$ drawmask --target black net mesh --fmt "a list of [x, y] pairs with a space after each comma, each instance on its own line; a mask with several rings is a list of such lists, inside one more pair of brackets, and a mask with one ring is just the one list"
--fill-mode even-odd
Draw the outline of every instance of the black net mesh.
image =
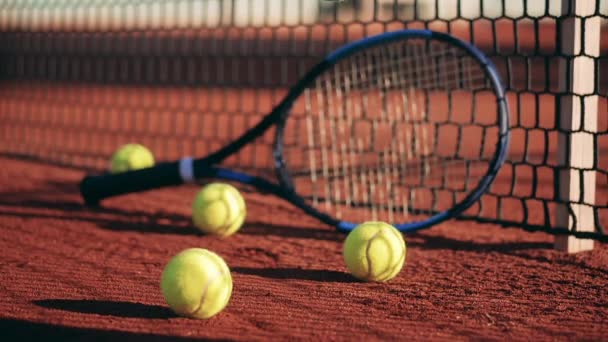
[[[79, 0], [6, 1], [0, 2], [0, 152], [5, 155], [26, 157], [68, 166], [100, 171], [107, 168], [109, 156], [120, 145], [135, 141], [150, 147], [158, 160], [172, 160], [184, 155], [201, 156], [227, 143], [254, 124], [278, 102], [291, 84], [328, 52], [348, 41], [386, 31], [407, 28], [426, 28], [449, 33], [474, 44], [491, 57], [506, 83], [511, 112], [512, 138], [509, 158], [489, 192], [465, 214], [463, 218], [605, 240], [604, 229], [608, 222], [608, 0], [577, 1], [435, 0], [347, 0], [343, 1], [307, 0]], [[226, 162], [253, 172], [272, 174], [271, 152], [273, 136], [271, 132]], [[564, 5], [589, 3], [584, 10]]]

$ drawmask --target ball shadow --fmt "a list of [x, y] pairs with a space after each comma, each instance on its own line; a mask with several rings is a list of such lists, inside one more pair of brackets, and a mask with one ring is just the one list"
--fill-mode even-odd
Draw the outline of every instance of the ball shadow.
[[270, 236], [268, 235], [292, 238], [297, 238], [310, 239], [324, 241], [342, 241], [345, 237], [345, 235], [331, 229], [317, 229], [292, 225], [281, 225], [259, 222], [248, 222], [239, 233], [246, 235], [261, 236]]
[[[6, 318], [0, 319], [0, 331], [2, 331], [2, 337], [7, 341], [106, 341], [113, 342], [117, 341], [168, 342], [202, 341], [200, 338], [176, 336], [172, 335], [163, 335], [155, 333], [132, 332], [121, 330], [113, 330], [109, 327], [101, 329], [73, 327], [57, 324], [53, 324]], [[225, 339], [218, 339], [204, 338], [205, 341], [225, 341]]]
[[46, 308], [88, 314], [96, 314], [106, 316], [112, 316], [126, 318], [136, 318], [163, 319], [177, 317], [169, 308], [163, 306], [121, 301], [89, 300], [67, 299], [46, 299], [33, 301], [35, 305]]
[[299, 268], [262, 268], [240, 267], [233, 267], [232, 272], [245, 275], [253, 275], [273, 279], [291, 279], [306, 280], [324, 282], [353, 283], [360, 282], [348, 273], [338, 271], [305, 269]]

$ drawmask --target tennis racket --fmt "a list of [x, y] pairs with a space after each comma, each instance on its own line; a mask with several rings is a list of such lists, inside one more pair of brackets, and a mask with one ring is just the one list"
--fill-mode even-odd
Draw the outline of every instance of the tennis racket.
[[[510, 134], [508, 108], [501, 79], [489, 59], [475, 47], [450, 35], [426, 30], [400, 30], [369, 37], [343, 46], [327, 56], [293, 86], [279, 104], [256, 125], [226, 146], [200, 159], [187, 157], [148, 168], [119, 174], [89, 175], [81, 183], [81, 193], [87, 205], [98, 205], [100, 201], [108, 197], [204, 180], [217, 179], [242, 183], [281, 197], [315, 218], [344, 232], [351, 231], [359, 222], [381, 220], [392, 224], [403, 233], [428, 227], [460, 214], [473, 205], [490, 186], [507, 155]], [[220, 167], [223, 161], [273, 127], [275, 131], [273, 155], [277, 181], [273, 181], [236, 170]]]

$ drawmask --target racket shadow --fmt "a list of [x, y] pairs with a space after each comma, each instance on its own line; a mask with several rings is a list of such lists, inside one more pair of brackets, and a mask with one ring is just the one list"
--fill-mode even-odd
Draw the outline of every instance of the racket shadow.
[[[18, 191], [0, 191], [0, 205], [6, 208], [0, 208], [0, 214], [17, 217], [58, 219], [72, 220], [92, 223], [105, 230], [142, 232], [162, 234], [189, 235], [203, 236], [203, 233], [192, 225], [191, 217], [179, 214], [163, 211], [150, 211], [134, 209], [125, 210], [114, 207], [103, 206], [95, 207], [84, 206], [80, 200], [74, 200], [74, 195], [78, 190], [73, 182], [61, 181], [47, 181], [42, 185], [34, 190]], [[255, 236], [274, 236], [331, 241], [341, 241], [346, 237], [331, 228], [314, 228], [316, 223], [306, 226], [295, 224], [273, 224], [255, 220], [246, 221], [239, 234]], [[33, 209], [25, 213], [24, 209]], [[251, 217], [256, 216], [253, 212]], [[264, 201], [259, 204], [264, 205]]]
[[323, 282], [352, 283], [361, 282], [345, 272], [329, 270], [295, 268], [262, 268], [240, 267], [234, 267], [230, 269], [235, 273], [243, 275], [250, 275], [273, 279], [286, 279], [305, 280]]
[[9, 216], [18, 217], [66, 220], [92, 223], [103, 229], [115, 231], [131, 231], [164, 234], [193, 235], [201, 235], [199, 231], [192, 226], [190, 218], [182, 215], [164, 211], [153, 212], [134, 209], [124, 210], [113, 207], [90, 207], [84, 206], [81, 200], [75, 200], [74, 195], [78, 194], [78, 187], [71, 181], [46, 181], [33, 189], [6, 191], [0, 191], [0, 214]]
[[191, 225], [190, 219], [182, 215], [163, 212], [152, 213], [133, 210], [121, 210], [113, 208], [88, 208], [77, 202], [39, 199], [20, 199], [22, 200], [0, 201], [0, 205], [7, 207], [32, 209], [33, 211], [24, 212], [20, 210], [0, 209], [0, 214], [16, 217], [52, 219], [78, 221], [92, 223], [103, 229], [115, 231], [131, 231], [164, 234], [191, 235], [201, 235], [202, 233]]

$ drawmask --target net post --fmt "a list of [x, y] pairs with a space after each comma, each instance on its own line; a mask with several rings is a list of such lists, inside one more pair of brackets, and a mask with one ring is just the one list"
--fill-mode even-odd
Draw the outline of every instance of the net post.
[[[594, 142], [598, 121], [598, 97], [595, 91], [595, 71], [594, 58], [599, 57], [600, 33], [600, 16], [593, 16], [597, 1], [583, 0], [562, 0], [562, 17], [560, 42], [562, 54], [567, 57], [560, 61], [559, 70], [559, 89], [560, 87], [558, 126], [558, 182], [556, 192], [560, 202], [556, 211], [556, 226], [581, 231], [595, 231], [594, 208], [596, 185], [596, 173], [594, 169]], [[554, 243], [555, 249], [569, 253], [574, 253], [594, 249], [594, 241], [562, 235], [556, 237]]]

